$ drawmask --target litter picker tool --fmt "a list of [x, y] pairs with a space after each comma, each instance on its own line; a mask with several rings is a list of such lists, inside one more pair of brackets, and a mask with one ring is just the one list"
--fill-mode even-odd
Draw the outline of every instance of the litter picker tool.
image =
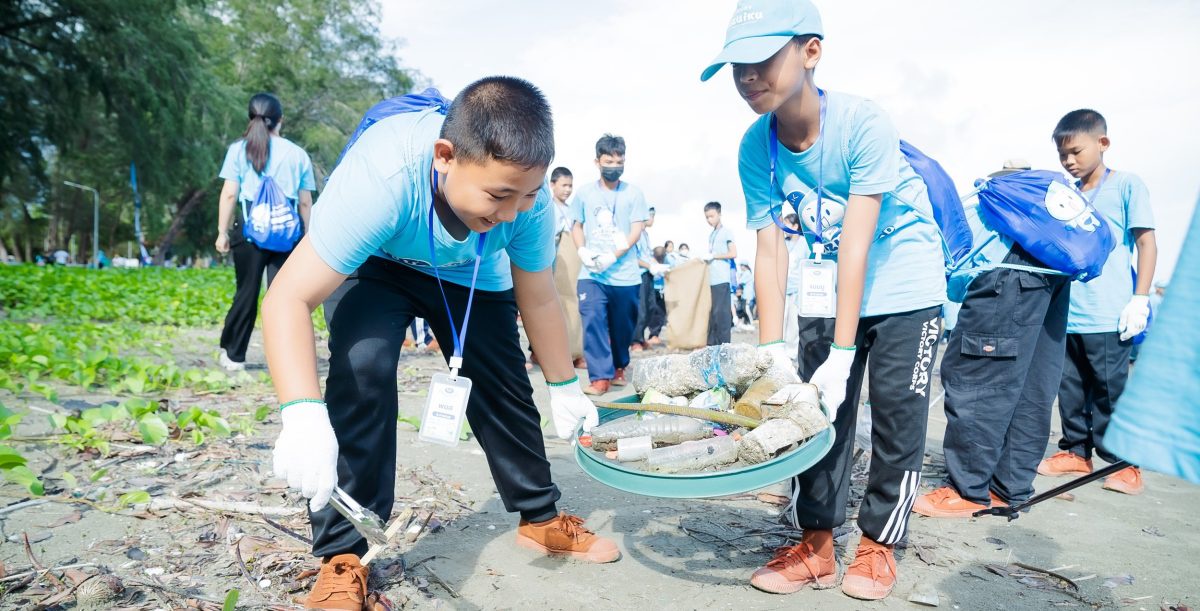
[[389, 541], [384, 529], [384, 524], [380, 517], [370, 510], [362, 506], [347, 493], [335, 485], [334, 492], [329, 501], [331, 506], [351, 523], [358, 532], [374, 546], [383, 546]]
[[1084, 485], [1122, 470], [1132, 465], [1126, 461], [1119, 461], [1104, 468], [1037, 495], [1020, 504], [1003, 507], [993, 507], [975, 512], [972, 517], [978, 517], [990, 515], [1006, 517], [1010, 521], [1017, 519], [1020, 513], [1037, 504]]

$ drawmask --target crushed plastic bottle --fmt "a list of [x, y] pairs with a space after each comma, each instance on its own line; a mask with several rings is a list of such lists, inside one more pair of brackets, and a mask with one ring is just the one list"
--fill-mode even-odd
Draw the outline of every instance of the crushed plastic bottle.
[[655, 444], [675, 444], [690, 440], [703, 439], [712, 436], [712, 424], [687, 416], [668, 415], [662, 417], [643, 419], [628, 417], [593, 428], [591, 432], [593, 449], [600, 450], [614, 449], [619, 439], [644, 436], [650, 436]]
[[692, 472], [736, 462], [738, 455], [738, 444], [731, 436], [719, 436], [708, 439], [689, 441], [676, 445], [650, 450], [647, 462], [651, 470], [665, 472]]

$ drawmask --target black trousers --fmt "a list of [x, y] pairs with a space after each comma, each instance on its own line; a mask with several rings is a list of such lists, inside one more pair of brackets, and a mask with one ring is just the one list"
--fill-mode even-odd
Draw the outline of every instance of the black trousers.
[[[372, 257], [324, 304], [330, 331], [330, 364], [326, 387], [326, 402], [339, 445], [338, 483], [348, 494], [386, 519], [391, 515], [394, 497], [397, 438], [397, 365], [406, 330], [414, 316], [427, 320], [447, 360], [453, 351], [450, 327], [437, 283], [433, 277], [400, 264]], [[545, 453], [539, 413], [534, 403], [516, 325], [517, 311], [513, 291], [476, 291], [460, 375], [471, 379], [473, 386], [466, 414], [471, 429], [484, 451], [495, 484], [506, 509], [534, 522], [554, 517], [560, 492], [551, 479], [550, 466]], [[323, 557], [346, 553], [365, 554], [368, 544], [341, 515], [329, 507], [310, 515], [313, 531], [313, 555]], [[468, 294], [468, 288], [448, 282], [443, 284], [459, 329]]]
[[653, 276], [648, 272], [643, 271], [639, 291], [639, 307], [637, 321], [632, 335], [634, 343], [641, 343], [650, 337], [657, 337], [661, 332], [662, 327], [665, 323], [665, 307], [662, 295], [655, 290], [653, 285], [654, 281]]
[[247, 349], [258, 313], [258, 302], [264, 270], [266, 271], [268, 287], [290, 253], [263, 250], [243, 238], [231, 248], [235, 268], [236, 288], [234, 298], [226, 317], [220, 339], [220, 347], [225, 349], [230, 359], [236, 362], [244, 362]]
[[1120, 459], [1103, 448], [1103, 437], [1117, 400], [1123, 392], [1128, 376], [1132, 341], [1120, 341], [1118, 332], [1081, 334], [1066, 334], [1066, 353], [1062, 379], [1058, 390], [1059, 410], [1062, 422], [1063, 434], [1058, 447], [1090, 460], [1093, 451], [1107, 462], [1115, 462]]
[[[1033, 480], [1049, 439], [1053, 403], [1062, 377], [1070, 283], [1067, 278], [999, 267], [979, 275], [969, 288], [947, 346], [941, 367], [947, 424], [943, 445], [950, 483], [964, 499], [990, 506], [989, 489], [1006, 502], [1021, 503], [1033, 494]], [[1025, 263], [1041, 266], [1037, 261], [1015, 252]]]
[[710, 286], [712, 306], [710, 312], [707, 339], [707, 345], [711, 346], [729, 343], [731, 338], [731, 329], [733, 324], [732, 303], [729, 282]]
[[[859, 511], [858, 524], [865, 536], [877, 542], [891, 546], [905, 538], [910, 511], [916, 497], [924, 455], [929, 399], [929, 381], [940, 331], [940, 306], [910, 312], [862, 318], [859, 324], [856, 355], [849, 375], [846, 398], [836, 414], [834, 444], [829, 453], [811, 468], [793, 478], [789, 519], [795, 526], [805, 529], [831, 529], [845, 523], [861, 387], [864, 375], [869, 371], [868, 388], [871, 405], [873, 447], [866, 493]], [[801, 379], [808, 380], [829, 355], [835, 319], [801, 318], [799, 358]]]

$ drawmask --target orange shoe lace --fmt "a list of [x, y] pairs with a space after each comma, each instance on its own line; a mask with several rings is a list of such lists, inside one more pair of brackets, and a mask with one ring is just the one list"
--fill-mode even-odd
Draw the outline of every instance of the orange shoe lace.
[[559, 523], [555, 526], [576, 541], [581, 538], [594, 534], [589, 530], [583, 526], [584, 522], [582, 518], [562, 512], [557, 519]]
[[816, 577], [819, 572], [817, 564], [813, 559], [817, 556], [815, 550], [808, 542], [802, 542], [796, 545], [779, 548], [776, 552], [774, 558], [767, 563], [767, 568], [782, 570], [788, 569], [798, 564], [804, 565], [811, 577]]
[[366, 584], [362, 580], [358, 570], [350, 564], [345, 562], [330, 562], [321, 567], [313, 594], [318, 597], [343, 592], [353, 592], [357, 595], [366, 590]]
[[[882, 573], [878, 569], [883, 566], [886, 570], [889, 566], [887, 560], [892, 551], [886, 547], [875, 545], [860, 545], [854, 560], [846, 572], [864, 572], [870, 575], [872, 581], [878, 581]], [[865, 564], [867, 569], [862, 569]]]

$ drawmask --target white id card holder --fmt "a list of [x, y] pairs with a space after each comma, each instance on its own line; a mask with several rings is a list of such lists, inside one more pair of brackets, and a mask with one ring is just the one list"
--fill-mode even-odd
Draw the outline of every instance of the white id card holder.
[[806, 259], [801, 261], [801, 284], [799, 294], [799, 313], [801, 317], [820, 318], [832, 318], [836, 316], [836, 282], [837, 272], [836, 261], [820, 259]]
[[465, 413], [472, 386], [471, 380], [464, 377], [440, 373], [432, 376], [418, 437], [422, 441], [430, 442], [452, 447], [458, 446], [465, 418]]

